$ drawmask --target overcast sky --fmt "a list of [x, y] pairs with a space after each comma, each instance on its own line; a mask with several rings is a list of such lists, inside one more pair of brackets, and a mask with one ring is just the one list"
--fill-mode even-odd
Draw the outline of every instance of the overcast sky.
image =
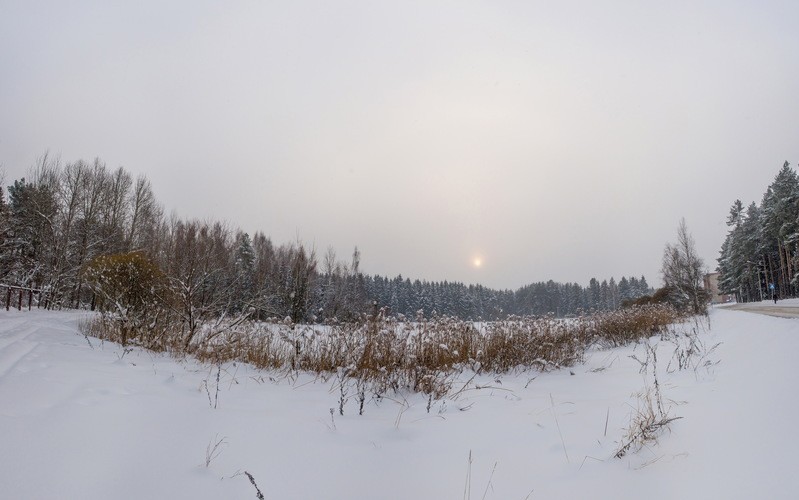
[[712, 269], [727, 228], [724, 222], [733, 200], [758, 201], [786, 159], [795, 166], [799, 156], [799, 1], [728, 1], [376, 2], [312, 1], [143, 1], [49, 2], [0, 0], [0, 158], [8, 182], [22, 176], [45, 150], [69, 160], [101, 158], [109, 165], [148, 176], [165, 208], [184, 217], [224, 219], [250, 233], [261, 230], [279, 244], [299, 238], [322, 252], [331, 245], [343, 259], [359, 246], [364, 272], [514, 288], [537, 280], [576, 281], [643, 274], [657, 285], [663, 245], [674, 238], [680, 217], [685, 217], [706, 262]]

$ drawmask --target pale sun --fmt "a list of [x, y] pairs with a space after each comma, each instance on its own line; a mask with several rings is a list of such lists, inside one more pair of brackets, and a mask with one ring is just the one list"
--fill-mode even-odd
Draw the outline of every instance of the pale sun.
[[475, 257], [472, 261], [472, 263], [473, 267], [478, 268], [482, 267], [483, 261], [481, 257]]

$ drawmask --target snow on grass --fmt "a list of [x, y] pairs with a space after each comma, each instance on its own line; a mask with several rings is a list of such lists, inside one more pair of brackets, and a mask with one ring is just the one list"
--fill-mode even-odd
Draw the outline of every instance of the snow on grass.
[[389, 395], [380, 401], [368, 400], [360, 417], [355, 389], [351, 388], [341, 417], [335, 377], [325, 381], [303, 374], [291, 377], [256, 370], [244, 364], [222, 364], [217, 385], [217, 367], [85, 339], [76, 328], [85, 312], [0, 312], [0, 498], [216, 498], [255, 498], [257, 492], [244, 472], [250, 473], [267, 499], [438, 498], [512, 499], [543, 498], [793, 498], [799, 482], [794, 473], [799, 442], [796, 358], [799, 347], [799, 321], [724, 310], [712, 311], [710, 332], [698, 331], [707, 349], [723, 341], [709, 356], [719, 364], [692, 370], [666, 370], [675, 345], [654, 337], [650, 342], [658, 345], [658, 379], [664, 402], [679, 419], [655, 442], [621, 459], [612, 458], [626, 434], [639, 392], [653, 380], [638, 371], [646, 352], [643, 345], [589, 352], [586, 364], [548, 373], [528, 372], [500, 377], [462, 373], [454, 386], [455, 396], [431, 402], [422, 394]]

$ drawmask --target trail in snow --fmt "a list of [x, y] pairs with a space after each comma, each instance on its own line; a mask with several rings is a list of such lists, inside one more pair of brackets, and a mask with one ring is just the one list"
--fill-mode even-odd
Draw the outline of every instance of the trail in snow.
[[729, 305], [724, 307], [730, 310], [738, 310], [768, 315], [777, 317], [788, 318], [799, 318], [799, 299], [789, 299], [787, 300], [781, 300], [776, 303], [772, 301], [766, 301], [747, 303]]

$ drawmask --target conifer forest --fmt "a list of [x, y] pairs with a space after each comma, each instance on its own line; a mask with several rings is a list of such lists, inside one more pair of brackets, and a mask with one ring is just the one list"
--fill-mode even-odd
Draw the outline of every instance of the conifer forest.
[[761, 301], [765, 299], [795, 297], [797, 292], [797, 246], [799, 242], [799, 177], [786, 161], [774, 180], [767, 188], [759, 205], [754, 201], [745, 207], [741, 200], [735, 200], [730, 209], [727, 225], [729, 230], [721, 248], [718, 266], [720, 277], [719, 286], [722, 293], [734, 295], [739, 302]]

